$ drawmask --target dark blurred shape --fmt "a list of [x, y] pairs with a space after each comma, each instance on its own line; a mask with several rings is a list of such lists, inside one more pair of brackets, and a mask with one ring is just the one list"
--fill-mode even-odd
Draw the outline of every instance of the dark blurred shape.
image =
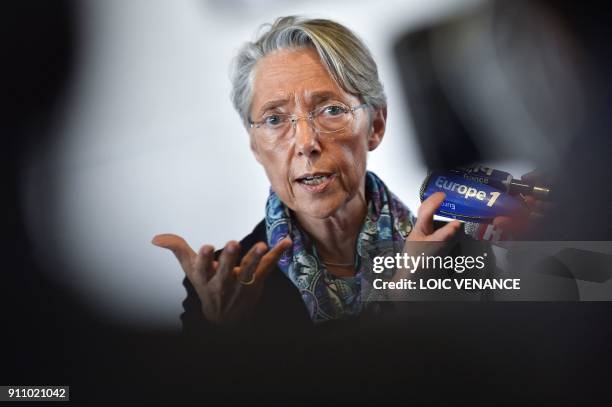
[[467, 164], [480, 160], [527, 158], [547, 167], [556, 164], [569, 138], [574, 135], [584, 114], [585, 89], [580, 79], [585, 62], [584, 55], [556, 9], [542, 2], [501, 0], [486, 3], [468, 13], [406, 35], [397, 42], [396, 51], [419, 139], [422, 143], [428, 166], [436, 168]]
[[4, 249], [2, 260], [2, 308], [3, 344], [10, 351], [0, 371], [3, 384], [50, 383], [58, 381], [69, 381], [68, 371], [57, 369], [57, 365], [67, 364], [66, 337], [70, 325], [82, 315], [83, 309], [75, 306], [71, 296], [64, 292], [46, 275], [37, 260], [33, 244], [26, 231], [22, 209], [21, 170], [27, 150], [46, 144], [50, 135], [50, 128], [72, 75], [75, 52], [76, 29], [74, 4], [70, 1], [40, 2], [36, 1], [2, 2], [0, 26], [3, 55], [1, 80], [2, 116], [1, 129], [4, 144], [1, 149], [4, 180], [2, 206]]
[[407, 95], [412, 117], [425, 163], [430, 168], [451, 168], [482, 160], [483, 157], [478, 147], [456, 111], [452, 107], [435, 72], [432, 51], [430, 46], [431, 30], [427, 29], [407, 35], [396, 45], [396, 51], [402, 72], [403, 86]]
[[[74, 69], [77, 30], [75, 9], [72, 1], [63, 0], [52, 2], [40, 2], [28, 0], [20, 2], [14, 1], [3, 3], [1, 31], [3, 47], [2, 81], [3, 85], [3, 125], [23, 133], [37, 126], [45, 127], [47, 120], [65, 93]], [[10, 137], [6, 141], [15, 148], [21, 150], [23, 140], [15, 137]], [[39, 133], [36, 137], [42, 137]]]
[[599, 253], [587, 250], [572, 248], [565, 248], [554, 256], [570, 270], [573, 278], [592, 282], [603, 283], [612, 278], [612, 256], [603, 253]]
[[514, 160], [527, 161], [552, 179], [557, 188], [554, 208], [538, 230], [530, 235], [530, 239], [567, 240], [610, 240], [612, 229], [608, 214], [612, 208], [612, 189], [605, 186], [610, 172], [609, 158], [611, 145], [607, 136], [612, 124], [610, 82], [610, 48], [607, 44], [610, 13], [602, 2], [579, 3], [550, 1], [499, 0], [484, 3], [466, 13], [405, 34], [396, 41], [395, 50], [417, 137], [427, 166], [433, 169], [446, 169], [479, 161]]

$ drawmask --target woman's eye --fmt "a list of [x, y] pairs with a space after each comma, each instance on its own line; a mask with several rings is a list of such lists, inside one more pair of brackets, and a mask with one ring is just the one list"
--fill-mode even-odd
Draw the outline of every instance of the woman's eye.
[[264, 118], [264, 123], [267, 125], [272, 126], [276, 126], [280, 124], [282, 120], [281, 121], [281, 116], [277, 115], [269, 115]]
[[332, 105], [330, 106], [326, 106], [323, 110], [323, 111], [326, 115], [333, 116], [337, 116], [342, 114], [346, 112], [346, 109], [340, 106]]

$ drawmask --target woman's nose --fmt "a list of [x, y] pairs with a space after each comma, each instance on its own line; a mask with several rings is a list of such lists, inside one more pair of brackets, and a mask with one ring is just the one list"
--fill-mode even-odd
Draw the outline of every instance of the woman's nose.
[[316, 154], [320, 154], [321, 150], [317, 133], [311, 124], [309, 120], [298, 120], [293, 123], [295, 135], [294, 133], [296, 149], [296, 154], [299, 156], [304, 156], [309, 157]]

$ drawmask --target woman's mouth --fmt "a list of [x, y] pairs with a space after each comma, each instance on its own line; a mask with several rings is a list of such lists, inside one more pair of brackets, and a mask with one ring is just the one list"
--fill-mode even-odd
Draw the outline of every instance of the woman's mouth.
[[298, 183], [308, 191], [311, 192], [321, 192], [325, 190], [332, 182], [335, 178], [335, 173], [317, 173], [315, 174], [308, 174], [296, 179], [297, 184]]

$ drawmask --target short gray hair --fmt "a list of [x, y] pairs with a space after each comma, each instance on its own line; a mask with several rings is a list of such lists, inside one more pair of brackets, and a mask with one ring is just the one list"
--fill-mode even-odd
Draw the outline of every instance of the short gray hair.
[[362, 98], [364, 103], [375, 109], [386, 106], [386, 98], [382, 84], [379, 79], [377, 67], [370, 52], [364, 43], [346, 27], [333, 21], [324, 19], [307, 19], [296, 16], [279, 17], [273, 24], [266, 24], [261, 27], [259, 36], [255, 41], [244, 44], [234, 59], [231, 73], [232, 89], [231, 97], [234, 106], [246, 126], [248, 122], [252, 100], [254, 68], [258, 61], [274, 51], [282, 49], [314, 48], [333, 79], [344, 91]]

